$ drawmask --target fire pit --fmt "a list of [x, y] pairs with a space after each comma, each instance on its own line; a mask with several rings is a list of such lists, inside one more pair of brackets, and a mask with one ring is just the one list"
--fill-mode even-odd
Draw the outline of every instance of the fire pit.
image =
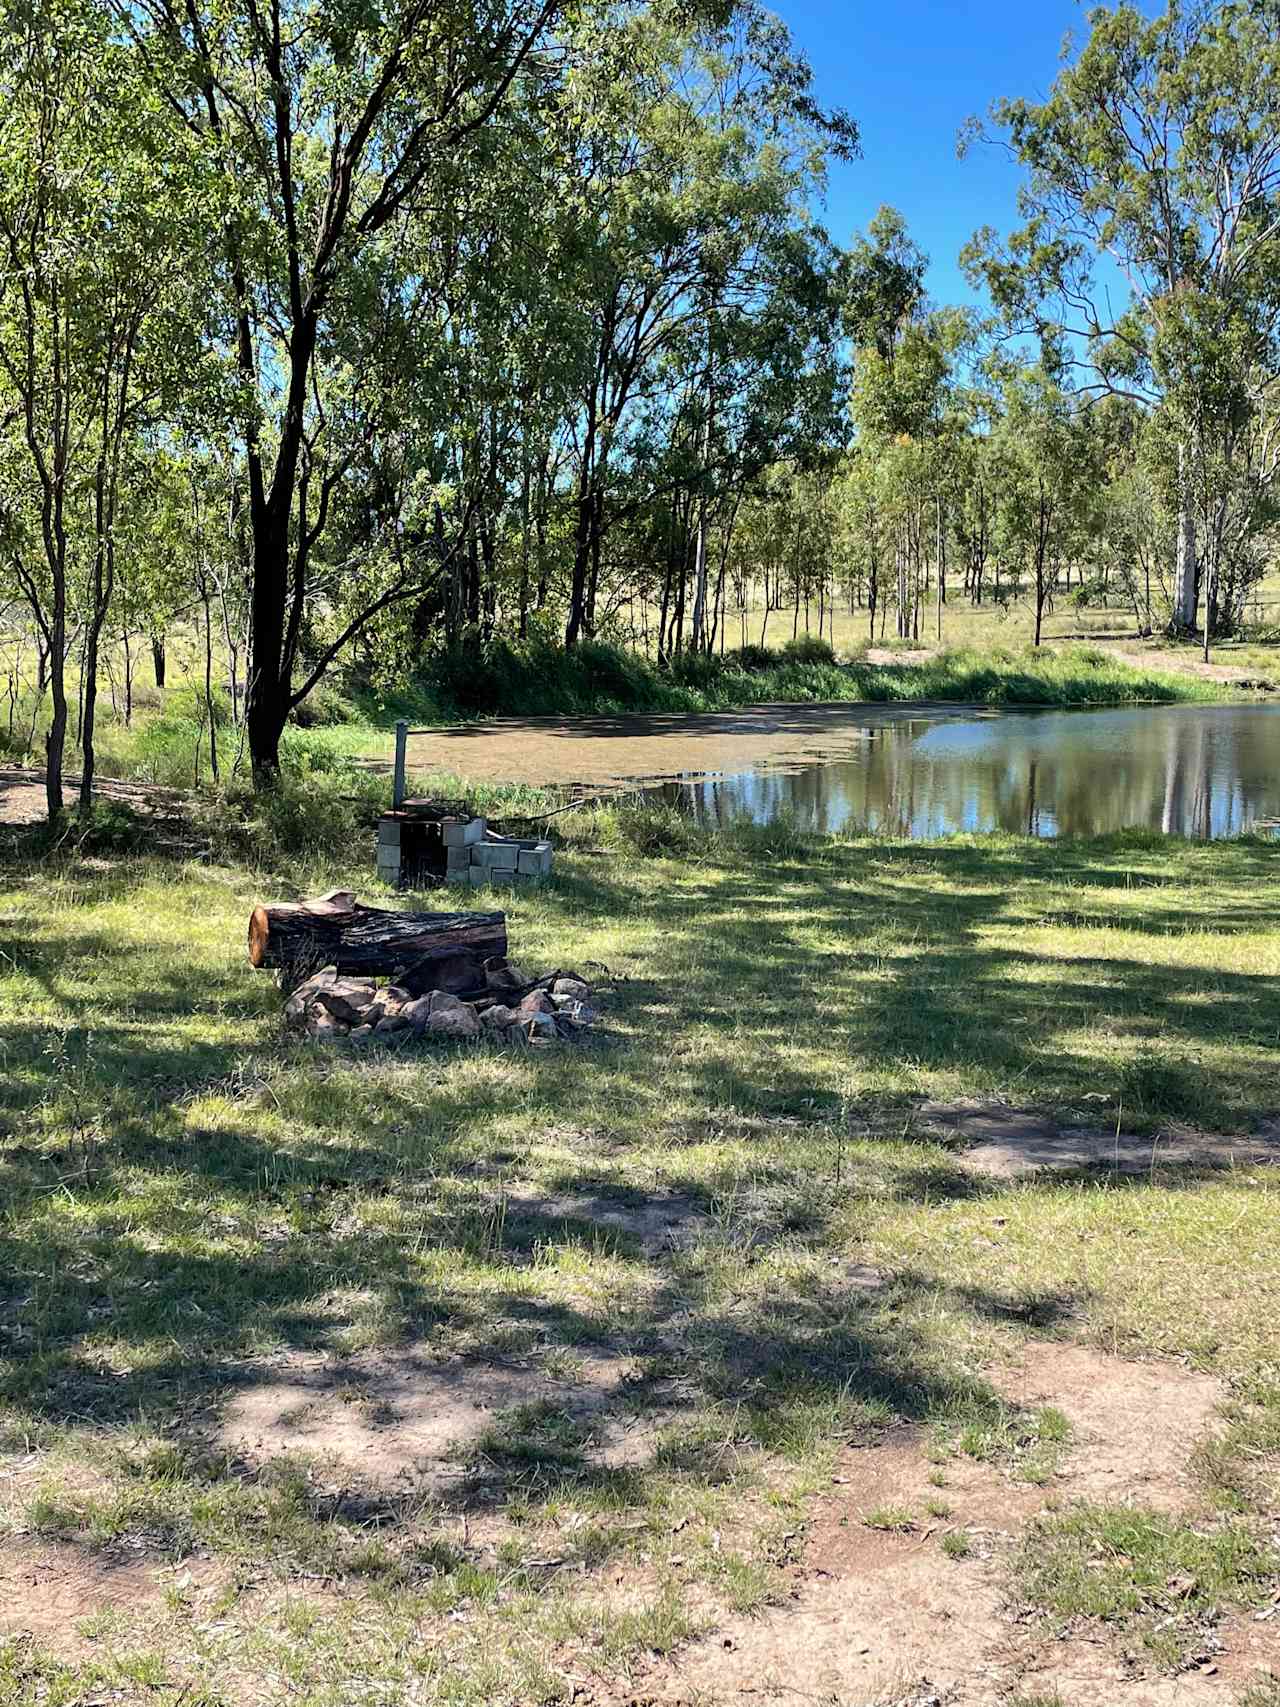
[[310, 901], [255, 907], [249, 923], [249, 957], [254, 967], [278, 969], [286, 993], [285, 1024], [319, 1040], [360, 1042], [401, 1036], [492, 1037], [526, 1046], [577, 1037], [598, 1019], [589, 984], [576, 973], [558, 970], [531, 979], [508, 962], [505, 914], [394, 912], [361, 904], [351, 891], [335, 891]]

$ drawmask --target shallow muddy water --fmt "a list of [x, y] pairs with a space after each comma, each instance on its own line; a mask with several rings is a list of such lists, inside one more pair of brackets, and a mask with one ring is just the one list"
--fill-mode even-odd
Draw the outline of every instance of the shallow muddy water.
[[1220, 838], [1280, 821], [1280, 706], [1262, 705], [1128, 707], [1096, 711], [971, 713], [942, 717], [918, 712], [863, 728], [843, 753], [746, 765], [716, 775], [666, 780], [651, 793], [710, 823], [745, 817], [762, 824], [789, 813], [801, 828], [823, 832], [854, 830], [913, 838], [998, 829], [1044, 837], [1096, 834], [1137, 827], [1204, 838]]

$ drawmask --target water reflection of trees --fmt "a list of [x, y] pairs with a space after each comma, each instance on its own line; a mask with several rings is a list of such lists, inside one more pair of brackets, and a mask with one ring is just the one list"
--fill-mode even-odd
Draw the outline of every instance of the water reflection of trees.
[[936, 726], [920, 722], [878, 728], [851, 758], [790, 771], [764, 771], [683, 786], [679, 798], [702, 821], [725, 823], [742, 815], [762, 824], [789, 813], [802, 828], [824, 831], [855, 829], [910, 838], [999, 828], [1017, 833], [1083, 835], [1136, 826], [1206, 837], [1232, 834], [1280, 811], [1280, 784], [1276, 761], [1280, 744], [1280, 709], [1215, 707], [1041, 717], [1012, 717], [949, 727], [936, 751], [925, 738]]

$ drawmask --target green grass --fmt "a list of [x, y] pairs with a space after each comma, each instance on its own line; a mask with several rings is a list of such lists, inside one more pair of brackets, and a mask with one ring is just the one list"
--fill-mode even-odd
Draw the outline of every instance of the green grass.
[[864, 1526], [870, 1529], [895, 1534], [907, 1534], [913, 1531], [917, 1526], [915, 1515], [909, 1508], [902, 1506], [884, 1506], [874, 1508], [865, 1513], [862, 1519]]
[[1144, 1645], [1165, 1665], [1176, 1667], [1192, 1658], [1223, 1607], [1253, 1608], [1270, 1599], [1280, 1564], [1280, 1556], [1254, 1527], [1229, 1517], [1198, 1525], [1134, 1507], [1087, 1506], [1040, 1519], [1024, 1544], [1018, 1585], [1029, 1601], [1061, 1619], [1094, 1618], [1139, 1634]]
[[1058, 1409], [1048, 1406], [1036, 1412], [1022, 1411], [978, 1393], [961, 1397], [952, 1414], [945, 1416], [935, 1428], [936, 1443], [941, 1451], [1001, 1466], [1023, 1481], [1040, 1484], [1050, 1480], [1070, 1442], [1070, 1424]]
[[[243, 961], [247, 912], [262, 895], [369, 882], [369, 866], [326, 859], [319, 809], [313, 831], [269, 878], [233, 857], [186, 865], [132, 852], [10, 861], [0, 902], [0, 1471], [0, 1528], [90, 1562], [128, 1557], [156, 1571], [156, 1594], [117, 1607], [93, 1649], [0, 1645], [0, 1700], [230, 1700], [243, 1676], [282, 1676], [305, 1707], [406, 1696], [450, 1705], [559, 1699], [583, 1656], [616, 1675], [729, 1611], [764, 1605], [842, 1450], [902, 1418], [945, 1449], [1040, 1478], [1072, 1447], [1058, 1415], [1003, 1406], [979, 1372], [1045, 1333], [1190, 1361], [1229, 1382], [1236, 1408], [1203, 1463], [1202, 1513], [1122, 1544], [1107, 1513], [1037, 1530], [1017, 1564], [1018, 1591], [1055, 1617], [1088, 1592], [1098, 1617], [1146, 1632], [1160, 1571], [1191, 1570], [1222, 1603], [1247, 1605], [1276, 1572], [1257, 1522], [1277, 1494], [1275, 1183], [1266, 1171], [1159, 1170], [1135, 1180], [982, 1181], [919, 1130], [914, 1099], [988, 1094], [1100, 1123], [1207, 1117], [1243, 1128], [1274, 1108], [1280, 1001], [1276, 851], [1260, 841], [1199, 845], [1139, 836], [1054, 845], [1001, 837], [912, 845], [725, 832], [680, 858], [640, 856], [654, 826], [612, 824], [612, 857], [562, 851], [554, 883], [508, 902], [513, 956], [535, 968], [579, 964], [606, 986], [607, 1029], [581, 1054], [435, 1046], [331, 1056], [280, 1036], [278, 991]], [[381, 1482], [358, 1462], [336, 1470], [302, 1433], [271, 1463], [227, 1446], [221, 1426], [238, 1402], [309, 1357], [337, 1370], [334, 1405], [385, 1430], [428, 1380], [514, 1379], [461, 1434], [433, 1482]], [[591, 1201], [677, 1205], [692, 1231], [669, 1244], [594, 1223]], [[878, 1290], [843, 1283], [850, 1260], [889, 1277]], [[587, 818], [575, 840], [598, 847], [603, 823]], [[380, 1368], [409, 1373], [383, 1393]]]

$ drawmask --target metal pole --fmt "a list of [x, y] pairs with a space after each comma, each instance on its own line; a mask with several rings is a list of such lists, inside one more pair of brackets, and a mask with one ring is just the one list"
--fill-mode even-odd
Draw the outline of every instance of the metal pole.
[[406, 759], [408, 724], [406, 720], [398, 720], [395, 726], [395, 756], [393, 790], [393, 809], [399, 809], [403, 804], [406, 794]]

